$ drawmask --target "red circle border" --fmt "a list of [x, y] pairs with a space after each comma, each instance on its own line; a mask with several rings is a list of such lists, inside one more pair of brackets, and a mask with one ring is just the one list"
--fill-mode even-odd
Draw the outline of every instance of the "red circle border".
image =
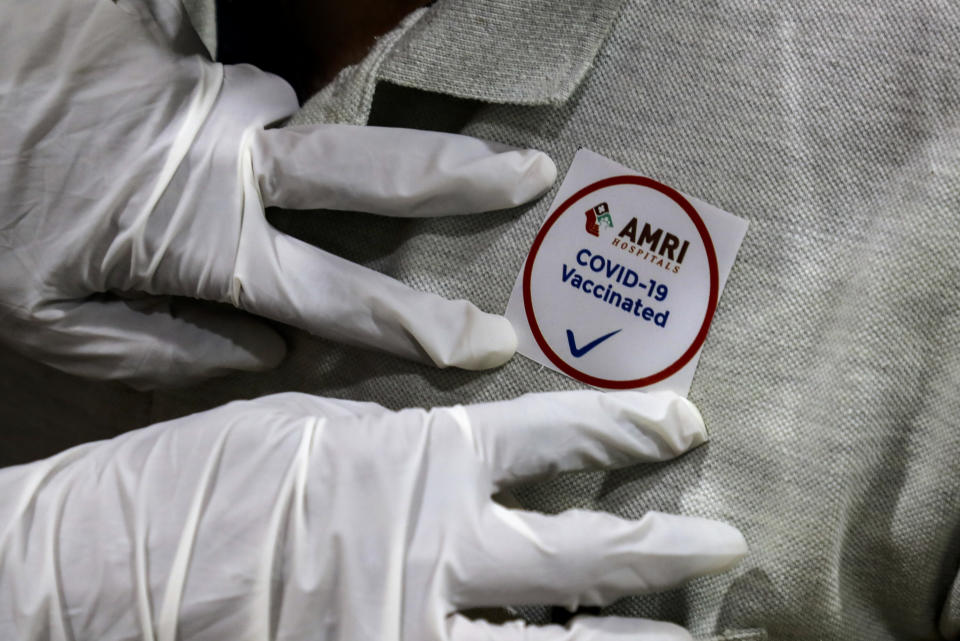
[[[581, 189], [567, 199], [548, 217], [535, 238], [524, 268], [522, 285], [525, 311], [530, 329], [541, 350], [558, 369], [577, 380], [590, 385], [610, 389], [631, 389], [651, 385], [672, 376], [686, 365], [703, 345], [716, 309], [718, 298], [719, 280], [716, 253], [709, 233], [699, 213], [680, 193], [668, 186], [646, 177], [627, 175], [621, 175], [600, 180]], [[531, 297], [531, 284], [533, 264], [547, 233], [559, 217], [576, 202], [595, 191], [619, 184], [632, 184], [653, 189], [662, 193], [673, 200], [690, 217], [700, 236], [706, 250], [710, 275], [710, 284], [707, 308], [703, 322], [692, 344], [676, 361], [661, 371], [642, 378], [622, 381], [605, 379], [588, 375], [569, 365], [554, 352], [542, 334], [535, 317]]]

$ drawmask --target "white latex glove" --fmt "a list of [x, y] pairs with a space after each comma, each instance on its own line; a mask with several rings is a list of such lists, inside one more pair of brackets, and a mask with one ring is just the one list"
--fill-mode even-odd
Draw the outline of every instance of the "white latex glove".
[[153, 296], [133, 298], [100, 295], [135, 292], [218, 301], [342, 342], [378, 348], [436, 365], [478, 369], [502, 365], [515, 351], [515, 337], [509, 322], [469, 304], [419, 292], [276, 231], [265, 220], [264, 207], [325, 208], [404, 216], [466, 214], [515, 206], [541, 194], [555, 180], [556, 168], [546, 155], [460, 136], [398, 129], [332, 126], [264, 130], [298, 109], [294, 93], [284, 81], [250, 66], [223, 67], [208, 60], [176, 0], [7, 0], [0, 4], [0, 322], [4, 341], [49, 365], [80, 375], [124, 380], [136, 386], [183, 382], [236, 369], [254, 370], [272, 367], [284, 356], [284, 341], [266, 325], [246, 315]]
[[727, 569], [745, 554], [746, 544], [737, 529], [716, 521], [651, 512], [636, 522], [604, 513], [574, 510], [551, 516], [505, 508], [490, 497], [514, 483], [567, 471], [671, 459], [706, 440], [702, 420], [691, 403], [675, 395], [584, 391], [524, 396], [512, 401], [443, 409], [391, 412], [378, 406], [287, 394], [227, 406], [75, 449], [39, 463], [0, 470], [0, 638], [23, 641], [116, 640], [516, 641], [690, 639], [677, 625], [636, 619], [578, 618], [570, 629], [467, 621], [458, 610], [519, 604], [604, 605], [624, 595], [667, 589], [697, 575]]

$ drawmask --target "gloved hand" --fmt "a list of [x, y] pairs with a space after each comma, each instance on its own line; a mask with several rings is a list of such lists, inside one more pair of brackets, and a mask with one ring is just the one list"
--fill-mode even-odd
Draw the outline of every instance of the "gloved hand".
[[521, 604], [602, 605], [628, 594], [668, 589], [696, 575], [730, 568], [747, 550], [740, 532], [721, 522], [652, 512], [635, 522], [603, 513], [574, 510], [552, 516], [505, 508], [490, 497], [515, 483], [567, 471], [670, 459], [705, 441], [705, 429], [696, 408], [676, 395], [584, 391], [530, 395], [511, 401], [445, 409], [390, 411], [376, 405], [285, 394], [227, 406], [74, 449], [35, 464], [0, 470], [0, 638], [24, 641], [144, 640], [495, 641], [690, 639], [679, 626], [640, 619], [578, 618], [570, 629], [473, 622], [456, 613], [467, 608]]
[[[263, 129], [297, 110], [295, 94], [283, 80], [245, 65], [226, 68], [207, 59], [177, 0], [9, 0], [0, 5], [0, 297], [0, 325], [5, 342], [50, 365], [80, 375], [124, 380], [138, 386], [183, 382], [236, 369], [255, 370], [273, 366], [284, 356], [283, 340], [263, 323], [243, 314], [161, 297], [171, 295], [222, 302], [342, 342], [377, 348], [438, 365], [478, 369], [501, 365], [515, 351], [515, 337], [509, 323], [470, 304], [416, 291], [276, 231], [265, 220], [264, 207], [325, 208], [404, 216], [464, 214], [510, 207], [536, 197], [552, 184], [557, 170], [546, 155], [454, 135], [405, 130], [339, 126]], [[130, 298], [129, 291], [155, 296]]]

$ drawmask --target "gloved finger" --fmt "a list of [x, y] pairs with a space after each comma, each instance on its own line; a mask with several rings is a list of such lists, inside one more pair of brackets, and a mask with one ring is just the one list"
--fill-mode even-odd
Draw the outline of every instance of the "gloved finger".
[[513, 400], [467, 406], [463, 417], [478, 449], [480, 458], [488, 465], [495, 490], [519, 480], [539, 478], [566, 471], [623, 466], [640, 461], [659, 461], [673, 458], [706, 441], [707, 434], [702, 418], [692, 403], [673, 393], [576, 391], [526, 395]]
[[405, 129], [340, 125], [320, 125], [264, 130], [257, 133], [252, 144], [253, 162], [264, 204], [294, 209], [330, 209], [366, 212], [398, 216], [429, 216], [472, 213], [513, 207], [537, 197], [552, 185], [556, 177], [556, 167], [547, 155], [539, 151], [518, 149], [461, 135]]
[[456, 613], [447, 619], [447, 641], [693, 641], [692, 636], [683, 628], [673, 623], [621, 617], [576, 617], [566, 626], [553, 625], [537, 626], [518, 620], [499, 625], [480, 620], [474, 621]]
[[27, 347], [40, 360], [59, 369], [81, 376], [117, 380], [142, 389], [165, 385], [183, 385], [236, 370], [257, 371], [275, 367], [285, 355], [285, 343], [279, 335], [263, 323], [235, 310], [164, 298], [150, 297], [145, 299], [92, 301], [51, 305], [42, 312], [43, 321], [35, 342]]
[[454, 604], [462, 608], [539, 604], [564, 605], [572, 610], [580, 605], [603, 606], [627, 595], [647, 593], [673, 588], [694, 577], [729, 569], [745, 555], [747, 548], [743, 535], [731, 525], [708, 519], [649, 512], [638, 520], [627, 520], [607, 513], [577, 510], [551, 515], [513, 510], [492, 503], [479, 526], [478, 540], [483, 549], [462, 562], [465, 567], [455, 575], [465, 577], [454, 590]]
[[240, 256], [234, 274], [238, 289], [235, 304], [251, 312], [299, 327], [317, 335], [340, 342], [384, 350], [403, 357], [444, 367], [451, 366], [474, 370], [499, 366], [512, 356], [516, 348], [516, 338], [509, 321], [500, 316], [486, 313], [464, 300], [448, 300], [432, 294], [414, 290], [384, 275], [340, 258], [277, 231], [261, 220], [256, 230], [247, 228], [241, 241]]
[[278, 413], [309, 415], [335, 420], [347, 420], [361, 418], [375, 418], [392, 414], [390, 410], [376, 403], [355, 401], [318, 396], [294, 392], [287, 392], [262, 397], [256, 400], [259, 409], [272, 409]]

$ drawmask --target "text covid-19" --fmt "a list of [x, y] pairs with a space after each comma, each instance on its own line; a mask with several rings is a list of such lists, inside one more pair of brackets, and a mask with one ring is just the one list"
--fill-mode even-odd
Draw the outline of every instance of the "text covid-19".
[[[665, 302], [669, 292], [667, 285], [652, 279], [642, 281], [637, 273], [621, 264], [586, 249], [580, 249], [575, 256], [576, 265], [570, 266], [563, 264], [561, 277], [563, 282], [568, 283], [574, 288], [639, 319], [650, 322], [659, 327], [666, 327], [670, 313], [669, 309], [661, 311], [649, 305], [644, 305], [641, 299], [646, 298], [658, 302]], [[640, 290], [639, 296], [629, 296], [623, 292], [629, 290]], [[581, 273], [578, 266], [587, 268], [587, 272]]]

